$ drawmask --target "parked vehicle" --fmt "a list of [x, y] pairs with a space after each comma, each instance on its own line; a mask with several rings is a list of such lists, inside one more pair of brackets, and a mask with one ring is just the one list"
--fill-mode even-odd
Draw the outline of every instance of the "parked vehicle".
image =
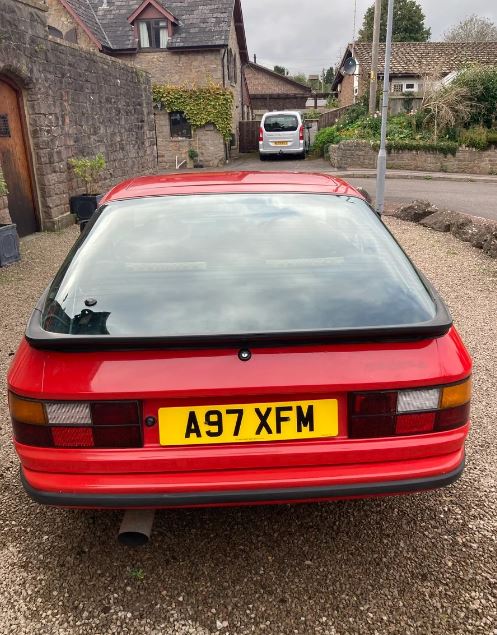
[[448, 485], [462, 475], [469, 422], [471, 360], [440, 297], [427, 280], [419, 273], [360, 193], [341, 179], [315, 174], [234, 172], [141, 177], [116, 186], [105, 198], [36, 307], [10, 369], [8, 379], [10, 409], [23, 486], [34, 500], [45, 504], [93, 508], [148, 508], [321, 500], [412, 492]]
[[259, 154], [261, 161], [270, 156], [283, 155], [293, 155], [304, 159], [310, 148], [310, 131], [299, 112], [295, 111], [283, 111], [281, 112], [269, 112], [263, 115], [259, 133]]

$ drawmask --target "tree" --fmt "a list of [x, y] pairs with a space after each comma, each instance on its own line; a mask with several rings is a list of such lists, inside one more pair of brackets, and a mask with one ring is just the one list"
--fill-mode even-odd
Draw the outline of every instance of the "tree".
[[275, 65], [273, 69], [274, 72], [283, 76], [288, 76], [289, 74], [289, 70], [284, 67], [279, 65]]
[[479, 17], [474, 13], [447, 31], [444, 36], [445, 41], [450, 42], [478, 42], [497, 41], [497, 25], [487, 18]]
[[325, 84], [330, 85], [332, 84], [335, 76], [335, 71], [333, 67], [329, 67], [325, 72], [324, 81]]
[[[393, 41], [400, 42], [424, 42], [428, 41], [431, 35], [431, 29], [425, 26], [425, 16], [419, 4], [414, 0], [395, 0], [394, 9], [393, 31], [392, 35]], [[362, 27], [359, 33], [358, 41], [363, 42], [373, 42], [374, 12], [374, 4], [368, 8], [365, 14]], [[380, 32], [380, 40], [385, 43], [386, 37], [386, 31], [388, 0], [382, 0], [382, 10]]]
[[290, 77], [290, 79], [305, 85], [309, 85], [309, 82], [307, 76], [303, 73], [299, 73], [295, 75]]

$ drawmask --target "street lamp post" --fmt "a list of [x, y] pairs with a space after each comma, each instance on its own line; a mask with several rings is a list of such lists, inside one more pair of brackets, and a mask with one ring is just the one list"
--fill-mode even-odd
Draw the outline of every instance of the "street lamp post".
[[388, 116], [390, 81], [390, 67], [392, 44], [393, 11], [394, 5], [394, 0], [388, 0], [387, 28], [385, 54], [384, 77], [381, 116], [382, 114], [380, 148], [378, 156], [377, 165], [376, 202], [376, 210], [380, 215], [384, 212], [385, 184], [387, 158], [386, 147], [386, 140]]

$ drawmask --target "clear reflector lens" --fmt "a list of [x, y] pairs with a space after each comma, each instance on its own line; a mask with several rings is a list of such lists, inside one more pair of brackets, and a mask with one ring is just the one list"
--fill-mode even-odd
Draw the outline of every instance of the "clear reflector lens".
[[47, 402], [45, 406], [49, 424], [56, 425], [91, 425], [91, 421], [90, 408], [88, 403], [74, 402], [59, 403], [55, 402]]
[[401, 413], [406, 412], [411, 412], [427, 410], [434, 410], [439, 407], [440, 395], [440, 389], [427, 389], [423, 390], [401, 391], [398, 393], [397, 412]]

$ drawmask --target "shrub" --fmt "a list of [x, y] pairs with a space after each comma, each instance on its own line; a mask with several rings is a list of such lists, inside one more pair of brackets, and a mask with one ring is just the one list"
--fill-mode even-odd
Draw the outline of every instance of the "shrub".
[[[457, 143], [448, 141], [432, 142], [421, 140], [387, 140], [387, 152], [406, 150], [431, 152], [444, 154], [444, 156], [455, 155], [459, 147]], [[372, 145], [373, 149], [379, 150], [379, 142], [374, 142]]]
[[462, 145], [480, 150], [484, 150], [488, 148], [489, 144], [487, 136], [487, 131], [484, 127], [480, 126], [475, 126], [463, 131], [460, 136], [460, 142]]
[[488, 128], [494, 126], [497, 120], [496, 104], [497, 102], [497, 65], [482, 67], [475, 66], [465, 70], [454, 80], [453, 84], [466, 90], [471, 96], [475, 104], [468, 120], [468, 125], [482, 125]]
[[198, 159], [199, 155], [197, 151], [193, 148], [190, 148], [188, 151], [188, 156], [191, 161], [195, 161]]
[[489, 145], [497, 145], [497, 129], [490, 129], [492, 130], [487, 130], [487, 141]]
[[331, 145], [336, 144], [340, 142], [341, 138], [335, 126], [321, 129], [316, 135], [312, 147], [312, 152], [321, 156], [325, 156], [325, 147]]
[[303, 116], [304, 120], [317, 119], [321, 118], [322, 113], [318, 110], [313, 109], [311, 110], [305, 111], [303, 112]]
[[86, 190], [86, 194], [95, 194], [96, 183], [106, 164], [103, 154], [98, 154], [93, 157], [80, 157], [69, 159], [69, 163], [77, 177], [84, 181]]

